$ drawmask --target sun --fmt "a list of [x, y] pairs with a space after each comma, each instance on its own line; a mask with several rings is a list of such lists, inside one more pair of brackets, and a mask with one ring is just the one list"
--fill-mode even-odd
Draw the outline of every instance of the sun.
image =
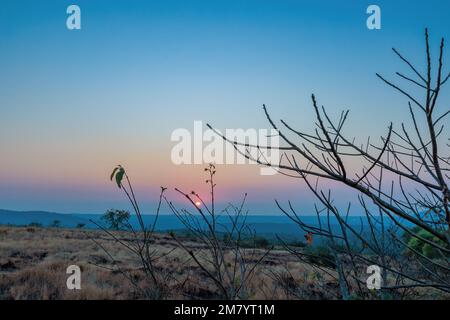
[[196, 201], [195, 204], [198, 208], [199, 207], [201, 206], [201, 202], [200, 201]]

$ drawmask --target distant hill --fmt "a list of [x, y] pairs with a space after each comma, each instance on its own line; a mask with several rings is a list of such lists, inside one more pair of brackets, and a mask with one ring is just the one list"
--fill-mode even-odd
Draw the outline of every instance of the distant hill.
[[[4, 210], [0, 209], [0, 225], [7, 225], [22, 226], [37, 223], [45, 227], [52, 225], [56, 219], [62, 227], [73, 228], [80, 224], [84, 224], [88, 228], [96, 229], [98, 227], [88, 220], [100, 222], [101, 215], [97, 214], [69, 214], [41, 211], [20, 211]], [[251, 228], [258, 234], [273, 237], [277, 234], [302, 236], [303, 232], [285, 216], [249, 216], [247, 222]], [[175, 215], [160, 215], [157, 224], [156, 229], [160, 231], [177, 230], [185, 229], [183, 225]], [[143, 217], [147, 224], [151, 224], [155, 217], [152, 215], [147, 215]], [[132, 225], [137, 225], [136, 217], [132, 216], [131, 221]], [[227, 221], [223, 221], [226, 227]]]
[[90, 224], [89, 217], [83, 217], [79, 215], [71, 214], [64, 214], [51, 212], [41, 211], [18, 211], [4, 210], [0, 209], [0, 224], [5, 225], [12, 225], [19, 226], [28, 225], [32, 223], [38, 223], [44, 226], [49, 226], [56, 220], [60, 222], [61, 226], [68, 227], [76, 227], [79, 223]]
[[[0, 209], [0, 225], [6, 225], [23, 226], [38, 223], [45, 227], [51, 226], [55, 220], [59, 221], [60, 227], [74, 228], [79, 224], [84, 224], [86, 228], [95, 229], [99, 228], [89, 220], [92, 220], [100, 223], [101, 214], [65, 214], [52, 212], [38, 211], [18, 211], [4, 210]], [[278, 235], [287, 239], [293, 239], [304, 240], [304, 232], [286, 216], [268, 216], [256, 215], [247, 217], [247, 223], [252, 231], [258, 235], [273, 239]], [[185, 230], [184, 226], [175, 215], [165, 215], [160, 215], [156, 227], [156, 231], [181, 230]], [[218, 231], [222, 231], [230, 227], [229, 222], [222, 217], [219, 221]], [[316, 225], [317, 221], [315, 216], [303, 216], [303, 221], [312, 225]], [[144, 215], [144, 221], [149, 226], [154, 220], [155, 216], [151, 215]], [[353, 225], [360, 225], [360, 217], [350, 217]], [[135, 216], [132, 216], [130, 220], [132, 225], [138, 227], [138, 222]], [[338, 230], [337, 222], [332, 223], [332, 228]]]

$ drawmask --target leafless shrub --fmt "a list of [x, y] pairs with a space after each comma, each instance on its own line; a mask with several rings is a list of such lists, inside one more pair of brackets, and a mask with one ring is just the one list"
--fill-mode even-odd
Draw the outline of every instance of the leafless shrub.
[[[338, 284], [341, 298], [405, 298], [419, 295], [424, 289], [450, 293], [450, 230], [449, 181], [450, 163], [448, 130], [444, 121], [450, 112], [447, 105], [439, 108], [438, 99], [442, 88], [450, 76], [443, 74], [444, 39], [441, 40], [436, 71], [432, 68], [428, 31], [426, 29], [426, 74], [422, 75], [412, 63], [395, 49], [392, 50], [412, 72], [415, 78], [396, 72], [400, 78], [421, 91], [423, 98], [418, 97], [378, 74], [380, 79], [407, 98], [410, 127], [403, 123], [398, 128], [390, 123], [385, 136], [381, 137], [381, 146], [368, 141], [362, 144], [344, 134], [344, 126], [348, 118], [348, 110], [341, 113], [337, 121], [332, 120], [324, 107], [319, 107], [316, 97], [312, 94], [312, 104], [316, 117], [316, 129], [312, 134], [295, 129], [282, 119], [279, 125], [272, 119], [265, 105], [263, 110], [271, 126], [277, 130], [284, 145], [278, 148], [282, 153], [278, 163], [269, 163], [261, 151], [272, 147], [261, 145], [251, 145], [229, 140], [221, 134], [223, 139], [233, 144], [238, 152], [256, 163], [278, 169], [281, 174], [302, 179], [320, 203], [316, 207], [317, 223], [312, 225], [305, 222], [290, 201], [286, 207], [276, 201], [277, 206], [312, 239], [321, 241], [329, 248], [329, 255], [321, 260], [314, 254], [285, 245], [286, 249], [303, 261], [335, 278]], [[365, 214], [357, 226], [349, 222], [351, 205], [343, 209], [336, 206], [331, 190], [323, 190], [323, 181], [335, 181], [353, 191], [359, 200], [359, 212]], [[383, 281], [382, 288], [374, 293], [368, 290], [365, 282], [367, 265], [377, 264], [382, 268]], [[359, 171], [348, 165], [359, 161]]]
[[257, 248], [253, 245], [243, 249], [243, 242], [254, 239], [254, 234], [246, 223], [248, 212], [244, 210], [246, 194], [239, 205], [230, 204], [218, 214], [215, 201], [215, 186], [214, 178], [216, 171], [215, 165], [210, 164], [205, 170], [209, 176], [206, 182], [210, 188], [210, 198], [207, 203], [199, 194], [193, 191], [189, 194], [177, 189], [176, 191], [185, 197], [190, 206], [194, 208], [195, 214], [186, 209], [177, 209], [173, 203], [166, 199], [171, 210], [180, 220], [186, 229], [204, 247], [196, 250], [188, 247], [172, 232], [172, 236], [191, 258], [194, 262], [212, 282], [216, 289], [218, 299], [248, 299], [251, 295], [250, 283], [255, 274], [257, 268], [271, 249], [262, 250]]
[[[169, 255], [171, 251], [163, 253], [153, 248], [152, 243], [154, 242], [153, 237], [156, 225], [160, 212], [161, 205], [165, 188], [161, 188], [158, 205], [155, 218], [149, 226], [145, 224], [144, 220], [131, 183], [129, 178], [123, 167], [119, 165], [114, 170], [111, 175], [111, 180], [115, 179], [118, 188], [122, 190], [133, 207], [134, 213], [138, 221], [138, 229], [134, 228], [128, 219], [123, 221], [124, 227], [127, 232], [127, 237], [122, 237], [104, 227], [96, 222], [91, 220], [91, 222], [95, 224], [106, 234], [138, 258], [140, 265], [139, 270], [126, 270], [121, 267], [110, 251], [99, 242], [93, 238], [92, 239], [103, 251], [113, 263], [112, 271], [120, 272], [132, 285], [138, 293], [148, 299], [164, 299], [171, 295], [169, 285], [173, 279], [171, 275], [168, 271], [157, 268], [156, 262]], [[143, 272], [146, 282], [142, 282], [137, 271]]]

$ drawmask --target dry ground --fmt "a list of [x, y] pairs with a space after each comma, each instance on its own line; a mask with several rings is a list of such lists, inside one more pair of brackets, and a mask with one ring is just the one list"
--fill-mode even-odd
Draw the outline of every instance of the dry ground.
[[[122, 268], [128, 270], [136, 270], [136, 278], [140, 285], [145, 286], [145, 278], [139, 276], [139, 264], [137, 259], [117, 242], [101, 231], [56, 228], [16, 227], [0, 227], [0, 299], [139, 299], [143, 298], [120, 272], [108, 270], [113, 266], [107, 254], [91, 239], [93, 239], [107, 249]], [[314, 299], [333, 298], [327, 292], [336, 290], [336, 284], [325, 279], [318, 281], [318, 275], [306, 265], [300, 263], [285, 251], [275, 249], [265, 259], [252, 279], [249, 290], [251, 299], [279, 299], [302, 298]], [[170, 273], [177, 280], [171, 286], [169, 299], [205, 299], [218, 297], [214, 287], [203, 273], [176, 244], [168, 234], [157, 234], [152, 247], [160, 252], [171, 252], [168, 256], [158, 262], [158, 267], [161, 272]], [[74, 264], [80, 266], [82, 273], [81, 290], [68, 290], [66, 286], [67, 275], [66, 268]], [[185, 238], [182, 242], [189, 248], [198, 249], [200, 244]], [[295, 296], [290, 293], [294, 285], [296, 290]], [[127, 234], [115, 233], [122, 237]], [[285, 270], [289, 270], [289, 276]]]

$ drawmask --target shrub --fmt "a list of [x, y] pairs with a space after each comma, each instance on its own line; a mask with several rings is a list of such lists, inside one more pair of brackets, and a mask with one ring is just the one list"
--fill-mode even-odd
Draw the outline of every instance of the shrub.
[[101, 220], [106, 224], [109, 229], [116, 230], [122, 230], [126, 229], [129, 224], [130, 214], [129, 212], [124, 210], [110, 209], [101, 217]]
[[42, 227], [42, 224], [38, 222], [32, 222], [27, 226], [31, 227], [40, 228]]
[[[435, 259], [441, 257], [439, 253], [438, 249], [432, 246], [428, 243], [418, 238], [419, 237], [425, 239], [443, 247], [447, 247], [445, 243], [427, 231], [419, 227], [414, 227], [409, 232], [405, 232], [403, 236], [404, 241], [406, 242], [408, 247], [422, 254], [426, 257], [430, 259]], [[411, 254], [411, 251], [407, 249], [406, 253]], [[413, 236], [417, 235], [418, 237]]]
[[51, 223], [51, 227], [55, 228], [59, 228], [61, 226], [61, 222], [59, 220], [55, 220]]

